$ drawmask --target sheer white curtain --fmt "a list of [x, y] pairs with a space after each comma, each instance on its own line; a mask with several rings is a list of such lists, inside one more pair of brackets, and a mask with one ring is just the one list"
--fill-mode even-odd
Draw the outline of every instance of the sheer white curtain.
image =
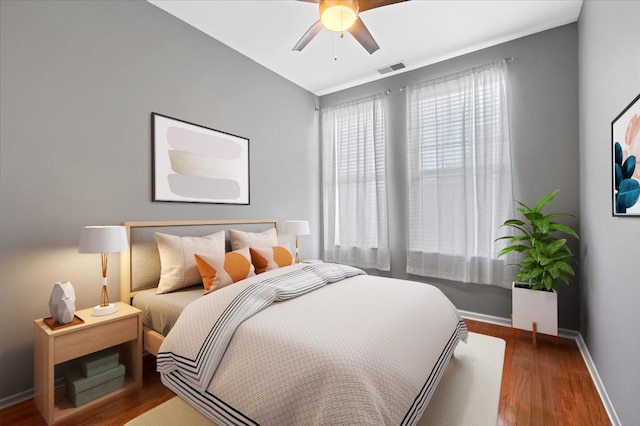
[[513, 214], [511, 161], [507, 93], [507, 64], [503, 61], [407, 88], [408, 182], [408, 240], [407, 273], [460, 281], [509, 287], [512, 277], [505, 268], [510, 259], [497, 259], [498, 248], [503, 246], [502, 242], [496, 243], [495, 239], [506, 233], [498, 227]]
[[382, 270], [390, 270], [390, 260], [388, 244], [388, 234], [385, 159], [385, 130], [384, 95], [378, 95], [323, 109], [321, 115], [322, 124], [323, 180], [324, 257], [326, 261]]

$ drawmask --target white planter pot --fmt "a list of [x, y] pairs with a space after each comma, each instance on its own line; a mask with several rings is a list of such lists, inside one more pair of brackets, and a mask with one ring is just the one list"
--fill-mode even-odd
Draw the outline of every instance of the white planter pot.
[[550, 292], [516, 287], [514, 282], [512, 288], [512, 326], [515, 328], [529, 331], [533, 331], [533, 323], [536, 323], [537, 332], [554, 336], [558, 336], [558, 320], [557, 293], [554, 291]]

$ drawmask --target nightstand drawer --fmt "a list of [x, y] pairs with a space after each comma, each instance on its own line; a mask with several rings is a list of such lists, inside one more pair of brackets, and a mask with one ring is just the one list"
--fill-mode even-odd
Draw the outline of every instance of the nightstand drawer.
[[104, 324], [99, 327], [89, 327], [79, 331], [59, 336], [55, 339], [54, 360], [54, 364], [58, 364], [72, 359], [129, 341], [134, 340], [138, 338], [138, 317], [130, 317]]

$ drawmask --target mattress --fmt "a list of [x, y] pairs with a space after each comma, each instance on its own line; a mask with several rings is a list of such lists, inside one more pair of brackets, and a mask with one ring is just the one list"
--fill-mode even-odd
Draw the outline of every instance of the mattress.
[[137, 293], [133, 299], [132, 305], [143, 312], [143, 324], [147, 327], [165, 336], [166, 336], [173, 327], [179, 316], [187, 305], [196, 300], [202, 297], [204, 290], [202, 284], [199, 284], [169, 293], [163, 294], [156, 294], [156, 288], [141, 291]]

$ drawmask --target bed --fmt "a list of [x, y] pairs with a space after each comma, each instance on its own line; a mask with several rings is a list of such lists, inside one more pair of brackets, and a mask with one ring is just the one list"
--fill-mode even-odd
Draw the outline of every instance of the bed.
[[[160, 257], [154, 239], [155, 232], [184, 236], [206, 235], [226, 229], [240, 229], [249, 233], [278, 228], [275, 220], [251, 221], [145, 222], [126, 223], [131, 249], [122, 255], [122, 300], [142, 308], [144, 312], [144, 348], [156, 356], [163, 383], [217, 424], [339, 424], [352, 425], [391, 424], [417, 424], [458, 342], [466, 340], [467, 330], [459, 313], [439, 290], [427, 284], [367, 275], [359, 269], [335, 264], [296, 264], [275, 268], [204, 295], [202, 285], [184, 288], [167, 295], [155, 295], [160, 269]], [[161, 315], [168, 323], [153, 321], [150, 301], [156, 297], [174, 301], [174, 313]]]

